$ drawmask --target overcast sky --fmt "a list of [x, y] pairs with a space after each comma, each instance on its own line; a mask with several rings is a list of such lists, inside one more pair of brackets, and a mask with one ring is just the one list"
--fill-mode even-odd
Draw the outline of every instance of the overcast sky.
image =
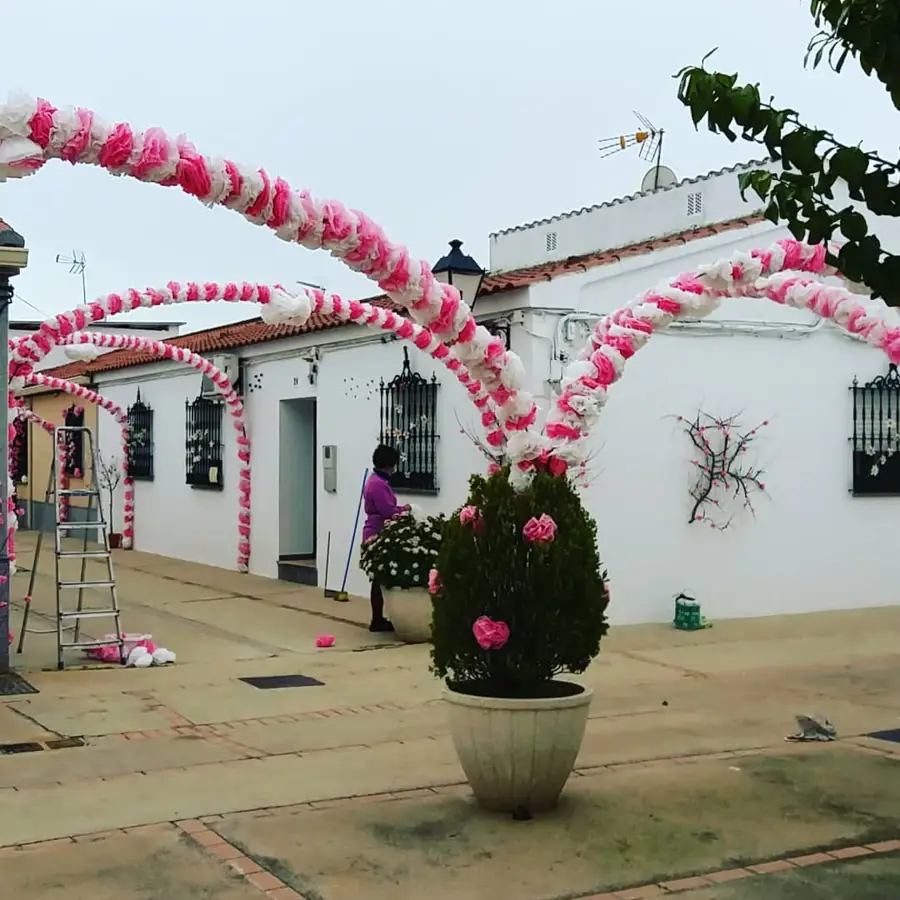
[[[637, 129], [633, 109], [667, 130], [665, 162], [684, 178], [761, 155], [760, 149], [693, 130], [688, 112], [677, 103], [673, 74], [717, 45], [716, 66], [746, 77], [844, 139], [894, 151], [900, 141], [899, 119], [879, 85], [864, 78], [851, 62], [843, 75], [802, 70], [803, 52], [813, 29], [806, 0], [638, 0], [620, 5], [591, 0], [456, 0], [451, 4], [404, 0], [347, 0], [312, 4], [301, 0], [184, 0], [177, 2], [90, 0], [6, 0], [3, 5], [0, 89], [19, 89], [61, 105], [88, 106], [106, 119], [185, 134], [207, 155], [222, 155], [283, 177], [294, 186], [365, 211], [419, 256], [434, 262], [452, 237], [464, 240], [467, 251], [487, 265], [489, 232], [636, 191], [647, 165], [630, 152], [601, 160], [597, 139]], [[16, 283], [21, 297], [50, 314], [80, 303], [81, 282], [54, 261], [57, 254], [85, 253], [89, 295], [164, 284], [168, 280], [291, 282], [300, 278], [358, 298], [374, 293], [368, 283], [325, 254], [286, 244], [227, 210], [208, 210], [179, 191], [112, 178], [99, 170], [53, 162], [34, 177], [0, 186], [0, 213], [28, 238], [32, 264]], [[191, 330], [249, 317], [254, 310], [220, 305], [191, 310], [181, 307], [154, 317], [186, 320]], [[13, 318], [36, 318], [36, 312], [17, 299]]]

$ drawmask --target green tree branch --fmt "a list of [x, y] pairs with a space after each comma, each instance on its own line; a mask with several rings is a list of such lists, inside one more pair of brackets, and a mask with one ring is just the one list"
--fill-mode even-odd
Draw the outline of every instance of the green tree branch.
[[[900, 306], [900, 257], [885, 251], [876, 235], [872, 234], [866, 217], [851, 204], [836, 209], [833, 189], [838, 181], [845, 182], [850, 198], [877, 216], [900, 217], [900, 185], [895, 184], [900, 165], [874, 152], [843, 144], [828, 131], [807, 126], [795, 110], [762, 102], [758, 84], [738, 84], [738, 75], [707, 71], [702, 64], [679, 71], [678, 99], [690, 109], [695, 128], [705, 121], [711, 132], [724, 134], [730, 141], [741, 139], [766, 146], [771, 159], [781, 162], [781, 173], [761, 169], [741, 176], [742, 195], [751, 188], [764, 203], [764, 215], [774, 223], [785, 222], [795, 238], [813, 243], [843, 242], [838, 255], [829, 258], [849, 279], [866, 284], [874, 296], [881, 296], [888, 305]], [[840, 18], [832, 7], [852, 5], [838, 0], [814, 0], [812, 8], [820, 7], [836, 20], [832, 30], [837, 34], [864, 27], [851, 17]], [[900, 55], [893, 63], [883, 62], [881, 70], [890, 64], [896, 67], [900, 84]], [[875, 0], [868, 0], [860, 6], [880, 6]]]

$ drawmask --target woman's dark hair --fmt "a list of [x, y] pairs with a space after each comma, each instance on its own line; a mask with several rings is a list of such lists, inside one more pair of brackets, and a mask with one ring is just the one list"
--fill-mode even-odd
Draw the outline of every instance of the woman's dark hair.
[[395, 468], [399, 462], [399, 453], [395, 448], [387, 445], [382, 444], [377, 447], [373, 453], [372, 460], [373, 468], [381, 470], [391, 468]]

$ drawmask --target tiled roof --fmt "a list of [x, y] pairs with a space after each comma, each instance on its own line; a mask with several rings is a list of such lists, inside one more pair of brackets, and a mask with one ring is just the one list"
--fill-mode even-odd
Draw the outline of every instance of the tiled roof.
[[679, 180], [674, 184], [646, 191], [640, 191], [587, 207], [574, 210], [493, 232], [490, 236], [494, 237], [524, 230], [592, 212], [601, 209], [623, 204], [651, 194], [673, 190], [685, 185], [701, 183], [728, 174], [754, 170], [768, 165], [773, 161], [769, 158], [756, 159], [711, 171], [705, 174]]
[[[742, 229], [764, 221], [762, 216], [755, 215], [704, 226], [624, 247], [599, 251], [524, 268], [491, 274], [486, 277], [479, 296], [488, 296], [522, 288], [555, 278], [587, 271], [611, 263], [703, 239], [725, 232]], [[175, 346], [187, 348], [201, 355], [224, 351], [333, 328], [343, 324], [333, 316], [313, 315], [305, 326], [267, 325], [258, 318], [176, 337], [165, 342]], [[73, 362], [43, 371], [47, 375], [63, 378], [122, 369], [155, 361], [154, 355], [128, 350], [108, 352], [91, 362]], [[382, 294], [367, 301], [400, 312], [400, 308]]]

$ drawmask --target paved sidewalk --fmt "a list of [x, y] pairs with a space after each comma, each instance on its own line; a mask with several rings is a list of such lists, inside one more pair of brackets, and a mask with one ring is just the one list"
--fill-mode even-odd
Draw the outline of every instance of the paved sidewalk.
[[[178, 653], [178, 664], [164, 669], [86, 668], [55, 672], [52, 638], [30, 636], [23, 667], [39, 693], [0, 702], [0, 744], [35, 742], [47, 749], [63, 737], [82, 737], [86, 746], [0, 755], [0, 848], [10, 894], [53, 900], [148, 900], [157, 896], [337, 900], [445, 896], [521, 900], [605, 894], [636, 900], [673, 893], [666, 883], [713, 874], [805, 854], [861, 847], [887, 861], [900, 833], [900, 745], [861, 737], [867, 732], [900, 727], [900, 608], [722, 623], [706, 631], [681, 634], [663, 626], [615, 629], [584, 679], [596, 692], [578, 771], [559, 812], [527, 824], [490, 816], [473, 809], [449, 738], [438, 684], [428, 671], [427, 647], [402, 646], [365, 630], [365, 601], [338, 604], [312, 589], [134, 553], [116, 553], [124, 627], [147, 632]], [[836, 721], [841, 741], [809, 748], [784, 744], [796, 713], [822, 711]], [[323, 685], [260, 691], [239, 678], [303, 673]], [[51, 602], [48, 555], [35, 592], [36, 608], [48, 612]], [[335, 634], [335, 649], [315, 650], [315, 635]], [[23, 597], [27, 573], [14, 578], [13, 600]]]

